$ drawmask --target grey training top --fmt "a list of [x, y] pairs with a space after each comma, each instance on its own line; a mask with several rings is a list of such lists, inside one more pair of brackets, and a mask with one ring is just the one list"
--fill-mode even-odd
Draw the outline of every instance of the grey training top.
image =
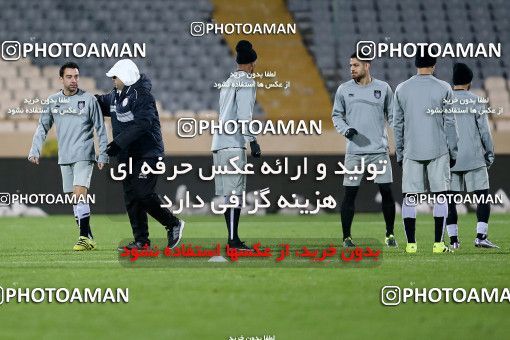
[[[219, 123], [223, 125], [227, 121], [251, 121], [256, 95], [256, 83], [253, 78], [248, 78], [248, 74], [243, 71], [235, 71], [223, 84], [220, 92], [219, 105]], [[212, 141], [211, 151], [215, 151], [227, 148], [245, 148], [246, 143], [255, 140], [255, 137], [249, 134], [248, 123], [243, 123], [246, 127], [244, 135], [240, 125], [235, 134], [220, 133], [215, 129]], [[230, 127], [226, 130], [231, 131]]]
[[342, 84], [338, 88], [335, 97], [332, 115], [333, 123], [336, 129], [340, 134], [344, 135], [349, 128], [353, 128], [358, 131], [358, 135], [347, 141], [346, 153], [351, 154], [358, 154], [379, 153], [388, 152], [388, 138], [385, 123], [386, 121], [391, 127], [392, 117], [391, 106], [393, 94], [389, 85], [385, 82], [372, 78], [372, 81], [366, 85], [361, 85], [352, 80]]
[[[455, 166], [450, 170], [455, 171], [466, 171], [476, 169], [487, 165], [485, 159], [486, 152], [491, 164], [494, 159], [494, 149], [487, 114], [481, 114], [482, 110], [486, 108], [486, 105], [478, 102], [479, 97], [471, 92], [464, 90], [455, 90], [453, 93], [455, 104], [453, 104], [453, 109], [458, 111], [467, 110], [467, 113], [462, 112], [454, 113], [457, 125], [457, 129], [459, 137], [457, 161]], [[467, 101], [476, 103], [462, 104]], [[476, 113], [471, 111], [476, 109]]]
[[[430, 160], [435, 159], [449, 152], [451, 157], [455, 159], [457, 155], [457, 134], [454, 115], [450, 113], [444, 113], [444, 109], [451, 109], [445, 100], [451, 100], [452, 92], [449, 84], [430, 75], [415, 75], [398, 85], [395, 91], [393, 102], [393, 126], [395, 138], [397, 161], [401, 161], [405, 158], [415, 160]], [[427, 109], [436, 110], [436, 113], [427, 113]]]
[[60, 91], [48, 97], [49, 103], [45, 105], [40, 117], [38, 126], [33, 137], [32, 146], [29, 153], [29, 157], [40, 157], [42, 146], [51, 127], [55, 122], [57, 129], [58, 151], [58, 164], [69, 164], [81, 161], [96, 161], [94, 146], [94, 142], [93, 129], [95, 128], [99, 141], [99, 154], [97, 161], [103, 163], [108, 163], [109, 159], [106, 153], [106, 148], [108, 143], [107, 134], [99, 104], [94, 96], [82, 90], [78, 89], [77, 94], [70, 96], [66, 96]]

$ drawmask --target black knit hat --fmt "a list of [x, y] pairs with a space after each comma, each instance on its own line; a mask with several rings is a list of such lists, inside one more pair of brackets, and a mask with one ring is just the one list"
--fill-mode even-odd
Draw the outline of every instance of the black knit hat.
[[453, 67], [453, 84], [456, 85], [465, 85], [471, 83], [471, 82], [473, 78], [473, 73], [472, 71], [466, 64], [462, 63], [456, 63]]
[[415, 66], [418, 68], [423, 68], [435, 66], [437, 58], [436, 57], [432, 57], [429, 53], [429, 45], [426, 45], [423, 49], [423, 55], [421, 55], [421, 51], [417, 51], [415, 58]]
[[257, 55], [250, 42], [246, 40], [241, 40], [237, 43], [236, 48], [237, 55], [236, 58], [236, 62], [239, 64], [249, 64], [257, 60]]

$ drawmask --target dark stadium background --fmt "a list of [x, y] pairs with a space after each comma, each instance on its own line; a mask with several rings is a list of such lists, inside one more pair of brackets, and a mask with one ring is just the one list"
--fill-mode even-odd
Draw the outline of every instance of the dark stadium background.
[[[474, 69], [473, 92], [489, 97], [492, 107], [502, 107], [505, 113], [490, 118], [495, 142], [496, 161], [490, 172], [492, 191], [509, 192], [506, 169], [510, 164], [510, 104], [508, 70], [510, 63], [510, 6], [503, 0], [476, 1], [466, 0], [395, 1], [381, 0], [336, 1], [332, 0], [242, 1], [231, 2], [224, 0], [172, 1], [161, 0], [128, 2], [120, 0], [109, 1], [95, 0], [75, 2], [57, 0], [17, 1], [1, 0], [0, 39], [24, 42], [147, 43], [147, 57], [135, 59], [141, 70], [152, 78], [154, 95], [158, 102], [167, 156], [165, 162], [170, 165], [191, 159], [196, 166], [211, 166], [210, 149], [211, 135], [205, 135], [190, 139], [179, 138], [175, 133], [178, 118], [215, 119], [218, 108], [218, 91], [212, 84], [225, 80], [235, 67], [232, 52], [236, 42], [243, 37], [251, 40], [258, 53], [257, 71], [275, 71], [280, 81], [290, 81], [291, 86], [288, 92], [265, 90], [258, 90], [255, 115], [259, 120], [322, 119], [326, 128], [321, 136], [263, 136], [259, 138], [266, 161], [288, 156], [295, 160], [307, 156], [332, 164], [343, 159], [345, 139], [331, 128], [332, 98], [339, 83], [349, 80], [349, 58], [359, 40], [383, 42], [502, 43], [502, 58], [463, 60]], [[58, 68], [67, 58], [23, 58], [17, 61], [0, 61], [0, 152], [1, 162], [0, 191], [11, 193], [59, 193], [61, 189], [60, 174], [54, 155], [54, 130], [48, 137], [47, 156], [38, 167], [29, 164], [26, 158], [37, 123], [37, 115], [8, 115], [7, 109], [20, 106], [25, 98], [44, 97], [59, 90]], [[232, 35], [210, 34], [194, 38], [190, 33], [190, 22], [224, 22], [258, 23], [263, 22], [297, 23], [298, 32], [294, 35]], [[341, 177], [331, 176], [317, 184], [311, 176], [298, 183], [286, 183], [284, 178], [249, 176], [248, 189], [255, 190], [270, 186], [272, 193], [288, 194], [292, 191], [311, 198], [316, 190], [334, 195], [337, 200], [342, 196]], [[99, 213], [123, 213], [121, 186], [109, 179], [108, 171], [94, 170], [91, 190], [98, 197], [94, 210]], [[111, 82], [104, 74], [117, 59], [99, 58], [76, 59], [81, 69], [80, 87], [95, 94], [111, 90]], [[384, 58], [373, 61], [372, 72], [375, 77], [388, 82], [392, 88], [415, 73], [413, 61], [402, 58]], [[213, 182], [202, 183], [194, 176], [184, 176], [172, 182], [160, 181], [159, 192], [172, 198], [179, 185], [185, 185], [191, 192], [209, 199], [213, 197]], [[363, 185], [357, 207], [361, 211], [378, 211], [376, 186]], [[450, 82], [453, 59], [445, 58], [438, 61], [436, 77]], [[401, 171], [393, 163], [394, 189], [399, 193]], [[47, 213], [67, 213], [67, 206], [43, 206]], [[390, 130], [390, 146], [393, 153], [392, 134]]]

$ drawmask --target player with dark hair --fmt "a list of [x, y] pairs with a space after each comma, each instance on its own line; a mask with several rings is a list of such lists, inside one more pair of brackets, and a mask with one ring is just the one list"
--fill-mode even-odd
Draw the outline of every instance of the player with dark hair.
[[[394, 236], [395, 204], [391, 188], [391, 184], [393, 180], [388, 145], [388, 138], [385, 124], [391, 125], [392, 119], [391, 105], [393, 93], [390, 87], [386, 82], [373, 78], [370, 74], [370, 61], [362, 61], [355, 52], [350, 59], [351, 80], [340, 85], [336, 93], [332, 115], [333, 122], [337, 131], [347, 139], [346, 153], [344, 163], [345, 168], [350, 171], [364, 162], [365, 166], [374, 165], [379, 172], [385, 167], [385, 172], [376, 176], [374, 182], [378, 184], [382, 199], [382, 210], [386, 226], [386, 233], [385, 244], [390, 247], [396, 247], [397, 243]], [[341, 221], [343, 233], [343, 246], [348, 247], [356, 247], [351, 238], [351, 227], [355, 210], [355, 201], [363, 174], [356, 176], [345, 175], [343, 182], [345, 192], [341, 207]]]
[[[250, 42], [241, 39], [236, 46], [236, 54], [237, 69], [223, 84], [220, 94], [219, 103], [219, 123], [236, 120], [251, 122], [256, 95], [255, 80], [249, 76], [254, 72], [257, 55]], [[262, 155], [255, 136], [242, 134], [242, 129], [238, 129], [236, 134], [223, 134], [216, 131], [213, 137], [211, 149], [213, 153], [213, 161], [216, 168], [218, 166], [232, 168], [229, 160], [237, 157], [236, 165], [242, 169], [246, 163], [246, 144], [249, 143], [252, 156], [258, 158]], [[223, 196], [226, 202], [230, 202], [232, 195], [240, 196], [246, 189], [246, 175], [236, 174], [216, 174], [215, 179], [215, 193], [219, 196]], [[224, 216], [228, 232], [228, 243], [231, 248], [250, 249], [239, 237], [238, 228], [241, 211], [241, 206], [226, 209]], [[244, 86], [235, 86], [240, 83]]]
[[[474, 72], [464, 63], [456, 63], [453, 68], [453, 78], [454, 102], [453, 107], [455, 115], [459, 137], [457, 161], [455, 165], [451, 170], [451, 194], [457, 194], [462, 191], [473, 192], [481, 201], [477, 207], [476, 213], [477, 217], [476, 236], [474, 243], [475, 247], [492, 248], [500, 248], [488, 240], [488, 222], [490, 214], [490, 204], [486, 201], [489, 194], [489, 184], [488, 169], [494, 161], [494, 149], [487, 114], [482, 114], [486, 105], [479, 102], [479, 97], [469, 91]], [[450, 239], [451, 246], [455, 249], [459, 247], [456, 203], [451, 200], [448, 207], [447, 229]]]
[[[58, 160], [61, 170], [64, 193], [73, 195], [73, 209], [76, 222], [79, 228], [79, 238], [73, 249], [77, 251], [92, 250], [97, 246], [93, 238], [90, 226], [90, 206], [85, 200], [90, 185], [94, 162], [101, 169], [109, 161], [106, 152], [108, 142], [106, 130], [100, 108], [96, 99], [93, 95], [78, 88], [79, 76], [79, 66], [75, 63], [69, 62], [61, 66], [59, 73], [63, 89], [49, 97], [39, 121], [37, 129], [34, 135], [31, 149], [28, 158], [31, 163], [39, 164], [43, 143], [54, 122], [57, 127], [58, 155]], [[94, 127], [99, 138], [99, 155], [96, 160], [94, 146], [94, 137], [93, 133]]]
[[[416, 198], [415, 194], [429, 191], [435, 195], [433, 214], [435, 226], [433, 253], [439, 253], [450, 252], [450, 248], [443, 243], [443, 235], [448, 210], [446, 198], [438, 194], [446, 194], [449, 189], [450, 179], [450, 168], [454, 166], [457, 154], [457, 135], [454, 115], [444, 110], [452, 96], [452, 90], [448, 83], [438, 79], [433, 76], [437, 58], [431, 56], [426, 47], [423, 55], [417, 54], [415, 60], [418, 73], [396, 87], [393, 103], [393, 126], [395, 137], [397, 162], [403, 168], [402, 183], [403, 200], [402, 209], [402, 216], [407, 239], [406, 253], [416, 253], [417, 245], [415, 236], [416, 220]], [[426, 111], [438, 109], [441, 113], [431, 114]]]

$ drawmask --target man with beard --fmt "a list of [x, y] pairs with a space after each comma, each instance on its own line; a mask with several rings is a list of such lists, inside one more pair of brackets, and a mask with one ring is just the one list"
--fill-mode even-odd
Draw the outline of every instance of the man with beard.
[[[370, 61], [354, 53], [350, 60], [350, 65], [352, 80], [340, 85], [336, 93], [332, 115], [333, 122], [337, 131], [347, 139], [347, 144], [344, 165], [348, 171], [353, 171], [355, 167], [361, 167], [363, 172], [370, 165], [380, 171], [386, 166], [384, 173], [376, 175], [374, 182], [378, 184], [382, 199], [382, 209], [386, 226], [385, 244], [390, 247], [396, 247], [397, 243], [394, 236], [395, 204], [391, 188], [392, 174], [388, 145], [388, 139], [385, 124], [391, 125], [392, 121], [391, 109], [392, 105], [392, 90], [387, 83], [373, 78], [370, 74]], [[345, 192], [341, 207], [341, 221], [343, 233], [343, 246], [348, 247], [356, 247], [351, 238], [351, 227], [355, 211], [355, 201], [363, 173], [354, 176], [346, 174], [343, 181]]]

